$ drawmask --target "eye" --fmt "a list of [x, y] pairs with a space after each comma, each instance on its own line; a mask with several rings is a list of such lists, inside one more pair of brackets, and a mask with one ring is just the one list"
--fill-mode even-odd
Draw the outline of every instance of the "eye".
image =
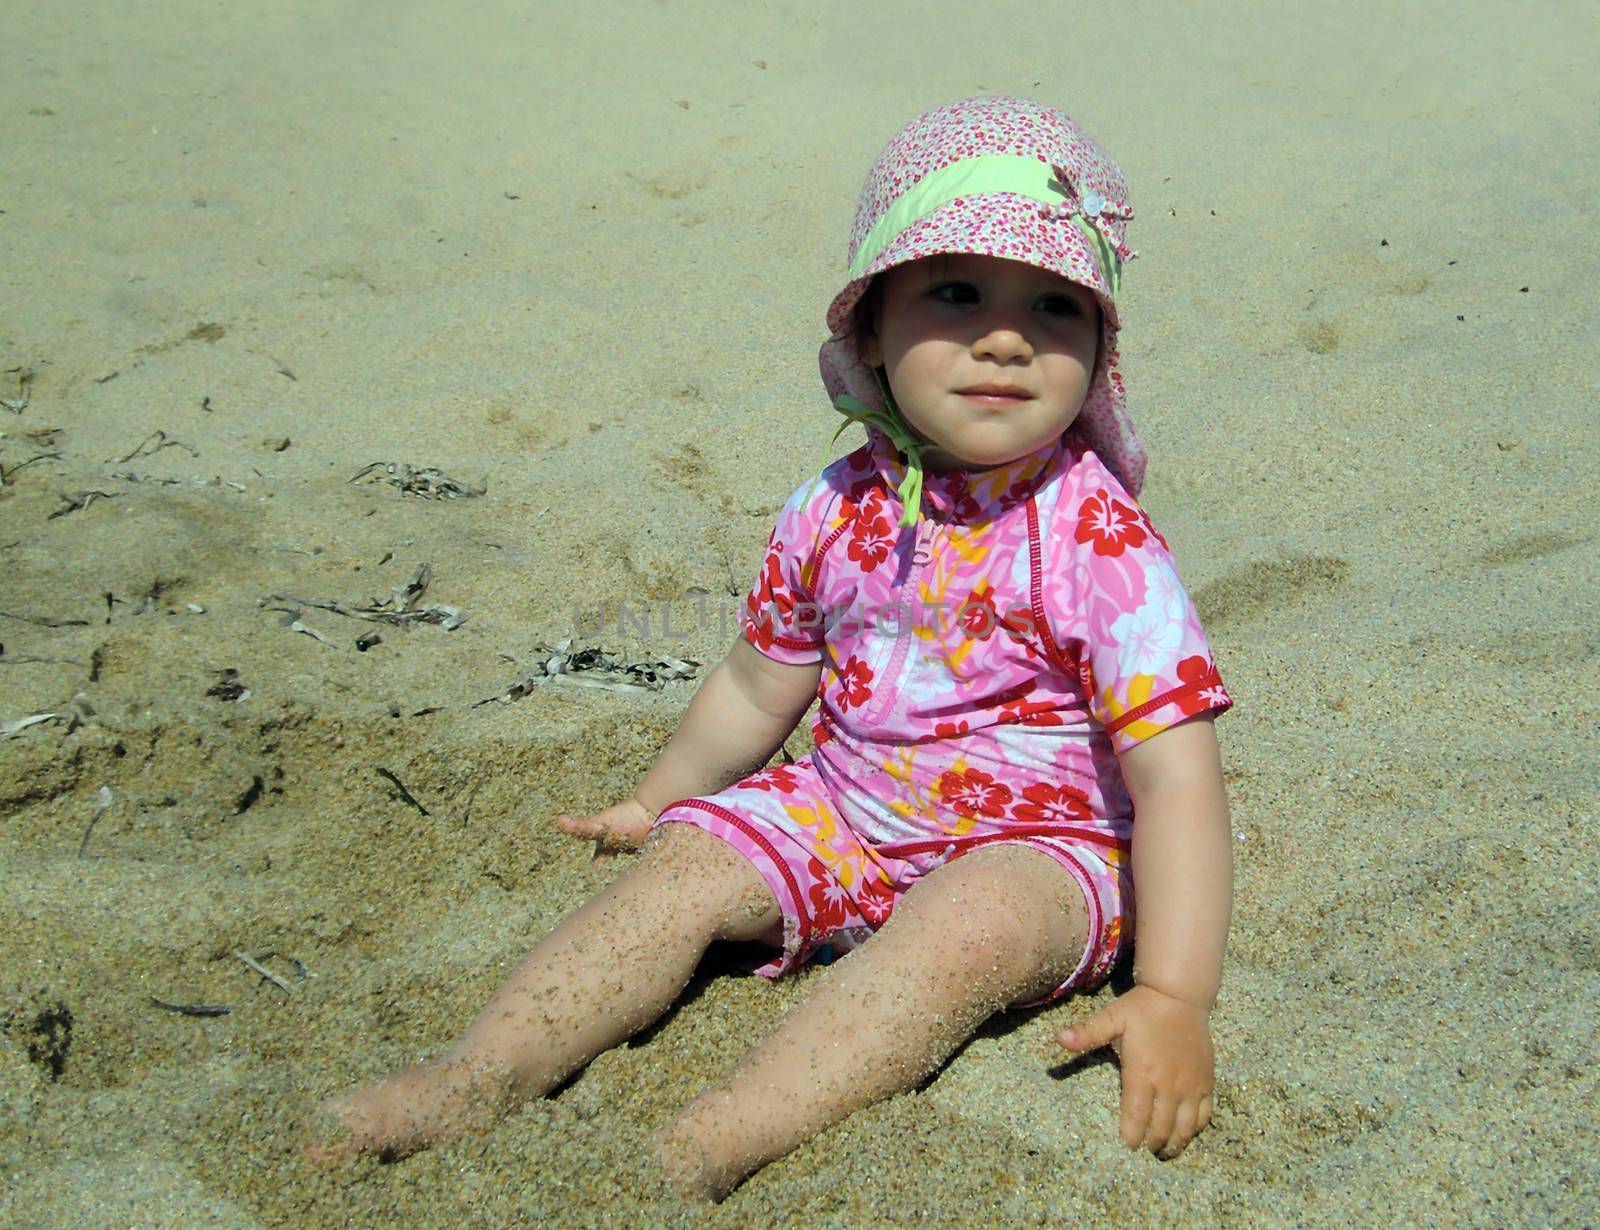
[[1036, 301], [1036, 309], [1051, 315], [1070, 317], [1082, 316], [1085, 312], [1076, 300], [1070, 296], [1062, 294], [1046, 294]]
[[940, 283], [931, 288], [929, 292], [930, 297], [941, 302], [956, 304], [975, 304], [980, 300], [977, 288], [971, 283], [955, 281]]

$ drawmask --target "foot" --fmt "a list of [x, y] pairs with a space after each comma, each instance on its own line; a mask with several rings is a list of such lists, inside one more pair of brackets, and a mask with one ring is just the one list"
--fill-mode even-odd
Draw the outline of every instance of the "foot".
[[566, 814], [559, 814], [554, 821], [561, 832], [572, 836], [596, 840], [601, 850], [636, 850], [642, 845], [655, 819], [655, 813], [636, 799], [631, 798], [586, 817], [576, 817]]
[[413, 1066], [384, 1079], [329, 1098], [318, 1106], [304, 1152], [315, 1165], [326, 1166], [366, 1154], [387, 1162], [397, 1160], [467, 1132], [484, 1130], [500, 1120], [513, 1102], [510, 1078], [456, 1064], [435, 1063]]
[[697, 1099], [656, 1135], [653, 1142], [655, 1155], [674, 1191], [686, 1201], [718, 1202], [728, 1195], [754, 1166], [738, 1164], [727, 1148], [717, 1148], [715, 1126], [711, 1119], [708, 1097], [717, 1097], [714, 1092]]

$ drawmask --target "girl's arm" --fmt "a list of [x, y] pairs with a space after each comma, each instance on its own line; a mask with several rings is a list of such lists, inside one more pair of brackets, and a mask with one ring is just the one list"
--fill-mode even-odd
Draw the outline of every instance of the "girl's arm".
[[1232, 903], [1232, 845], [1228, 811], [1213, 720], [1200, 716], [1151, 738], [1126, 752], [1119, 761], [1134, 805], [1133, 871], [1136, 899], [1135, 982], [1209, 1011], [1217, 996]]
[[1061, 1031], [1057, 1038], [1066, 1049], [1084, 1051], [1110, 1044], [1117, 1049], [1122, 1064], [1122, 1138], [1130, 1148], [1144, 1146], [1159, 1154], [1175, 1156], [1211, 1118], [1214, 1068], [1208, 1015], [1218, 992], [1232, 900], [1232, 845], [1227, 804], [1212, 719], [1202, 715], [1154, 736], [1121, 755], [1121, 766], [1134, 805], [1133, 874], [1136, 897], [1135, 987], [1081, 1023]]
[[789, 665], [769, 659], [741, 637], [700, 688], [671, 739], [636, 791], [636, 797], [654, 813], [680, 799], [713, 793], [766, 764], [805, 714], [817, 692], [822, 664]]
[[596, 839], [609, 847], [638, 848], [662, 808], [681, 799], [713, 793], [766, 763], [804, 715], [817, 691], [822, 664], [790, 665], [769, 659], [741, 637], [724, 660], [708, 675], [662, 753], [630, 798], [585, 818], [558, 814], [555, 825], [568, 835]]

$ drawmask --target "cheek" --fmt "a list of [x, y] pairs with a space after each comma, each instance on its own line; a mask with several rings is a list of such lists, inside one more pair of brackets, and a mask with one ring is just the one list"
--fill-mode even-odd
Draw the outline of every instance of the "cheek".
[[889, 369], [900, 380], [909, 385], [923, 385], [935, 381], [941, 370], [941, 348], [938, 343], [924, 342], [907, 346], [890, 355]]

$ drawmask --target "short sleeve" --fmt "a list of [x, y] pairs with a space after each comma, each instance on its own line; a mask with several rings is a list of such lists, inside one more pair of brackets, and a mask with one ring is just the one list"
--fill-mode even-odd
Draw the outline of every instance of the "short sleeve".
[[1075, 660], [1091, 713], [1104, 726], [1118, 754], [1198, 713], [1224, 711], [1231, 705], [1194, 607], [1181, 582], [1167, 544], [1137, 503], [1090, 452], [1073, 469], [1064, 483], [1055, 521], [1060, 547], [1058, 574], [1048, 606], [1052, 630], [1061, 629], [1066, 655]]
[[741, 611], [741, 633], [747, 641], [766, 656], [778, 662], [799, 665], [815, 663], [823, 658], [824, 640], [823, 615], [811, 587], [817, 551], [820, 523], [818, 518], [828, 492], [826, 484], [813, 480], [799, 488], [780, 511], [757, 579]]

